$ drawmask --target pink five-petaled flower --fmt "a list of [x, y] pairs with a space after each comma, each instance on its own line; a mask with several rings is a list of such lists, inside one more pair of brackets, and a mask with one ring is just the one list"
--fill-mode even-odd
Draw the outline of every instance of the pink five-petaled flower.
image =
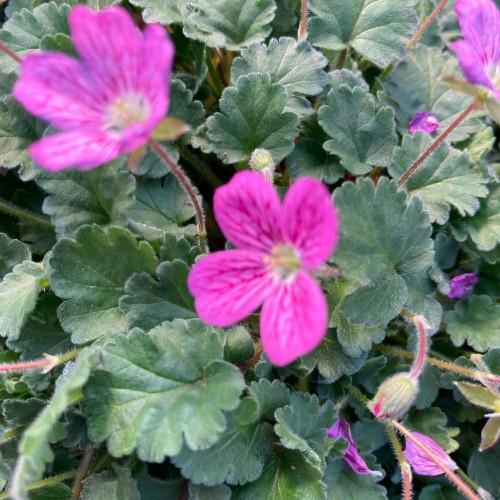
[[189, 273], [188, 286], [195, 299], [196, 310], [203, 321], [218, 327], [227, 327], [245, 318], [261, 305], [260, 335], [264, 351], [273, 364], [283, 366], [316, 347], [326, 332], [327, 324], [327, 305], [323, 292], [309, 272], [324, 263], [336, 246], [339, 233], [339, 219], [326, 188], [319, 181], [303, 177], [291, 186], [281, 207], [279, 197], [272, 185], [256, 172], [245, 171], [236, 174], [230, 182], [216, 191], [214, 198], [214, 213], [223, 234], [237, 249], [215, 252], [199, 260]]
[[333, 427], [328, 430], [327, 436], [332, 439], [339, 438], [345, 438], [348, 442], [348, 446], [344, 454], [343, 459], [355, 473], [364, 475], [365, 474], [369, 474], [374, 477], [378, 477], [382, 476], [382, 473], [378, 471], [372, 471], [358, 452], [357, 447], [352, 437], [351, 431], [348, 422], [344, 419], [339, 417]]
[[433, 114], [429, 113], [422, 112], [418, 112], [408, 125], [409, 132], [412, 136], [417, 131], [422, 131], [429, 134], [435, 131], [441, 125], [437, 119]]
[[41, 139], [30, 146], [30, 153], [36, 163], [49, 170], [56, 171], [70, 167], [91, 169], [136, 149], [146, 143], [156, 125], [165, 117], [169, 102], [169, 74], [172, 64], [174, 48], [161, 25], [150, 25], [141, 33], [126, 10], [120, 7], [111, 7], [98, 13], [84, 6], [76, 6], [70, 11], [69, 20], [72, 41], [81, 58], [80, 61], [61, 53], [45, 52], [29, 54], [22, 62], [20, 78], [14, 87], [14, 95], [30, 113], [48, 122], [63, 132]]
[[457, 0], [454, 7], [458, 20], [463, 38], [453, 43], [450, 49], [457, 53], [460, 66], [464, 75], [469, 83], [475, 85], [481, 85], [491, 90], [500, 98], [500, 11], [492, 0]]
[[[406, 441], [406, 450], [404, 451], [404, 455], [417, 474], [432, 476], [444, 474], [444, 472], [436, 463], [432, 461], [426, 453], [422, 450], [411, 440], [407, 438]], [[454, 470], [458, 468], [456, 464], [446, 452], [431, 438], [423, 434], [416, 432], [411, 432], [412, 436], [416, 438], [423, 446], [436, 457], [450, 470]]]

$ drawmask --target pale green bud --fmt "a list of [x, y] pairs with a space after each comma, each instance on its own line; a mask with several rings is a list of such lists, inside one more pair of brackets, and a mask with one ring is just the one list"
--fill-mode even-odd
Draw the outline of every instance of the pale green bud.
[[251, 168], [256, 171], [260, 172], [265, 169], [274, 169], [274, 164], [273, 159], [271, 153], [267, 150], [262, 148], [258, 148], [253, 151], [249, 163]]

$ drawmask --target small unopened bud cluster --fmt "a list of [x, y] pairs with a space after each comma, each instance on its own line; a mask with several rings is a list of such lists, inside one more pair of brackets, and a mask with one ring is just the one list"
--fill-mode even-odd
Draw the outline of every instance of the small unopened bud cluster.
[[256, 148], [253, 152], [250, 158], [249, 163], [251, 168], [260, 174], [272, 183], [275, 167], [273, 159], [271, 154], [268, 150], [261, 148]]

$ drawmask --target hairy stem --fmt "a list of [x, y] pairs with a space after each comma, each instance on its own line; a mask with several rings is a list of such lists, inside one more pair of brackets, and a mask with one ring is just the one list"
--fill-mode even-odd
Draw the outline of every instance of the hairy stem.
[[54, 229], [55, 226], [51, 223], [49, 219], [17, 206], [5, 200], [0, 199], [0, 210], [7, 214], [38, 224], [38, 225], [52, 229]]
[[425, 366], [426, 357], [427, 353], [427, 342], [426, 323], [423, 317], [416, 316], [412, 319], [417, 329], [418, 335], [418, 349], [416, 358], [410, 373], [410, 377], [417, 379], [421, 374]]
[[401, 424], [394, 420], [392, 420], [392, 426], [396, 428], [400, 433], [410, 440], [428, 456], [430, 460], [436, 464], [444, 473], [453, 484], [470, 500], [481, 500], [470, 487], [456, 474], [452, 471], [436, 456], [416, 438], [412, 434], [412, 433]]
[[201, 207], [195, 194], [194, 189], [186, 175], [183, 172], [180, 166], [176, 165], [160, 145], [160, 144], [153, 139], [149, 138], [149, 143], [156, 153], [164, 160], [188, 195], [194, 208], [196, 213], [197, 225], [200, 247], [202, 253], [206, 253], [206, 247], [205, 240], [206, 232], [204, 215]]
[[347, 387], [347, 388], [350, 393], [365, 405], [369, 403], [370, 399], [363, 394], [354, 386], [351, 385]]
[[[64, 481], [71, 478], [76, 476], [78, 474], [78, 470], [75, 469], [70, 471], [53, 476], [44, 479], [30, 484], [26, 487], [28, 491], [40, 488], [49, 485]], [[11, 498], [11, 491], [7, 491], [0, 494], [0, 500], [5, 500]]]
[[219, 178], [215, 175], [208, 165], [204, 163], [194, 154], [187, 148], [181, 145], [180, 144], [179, 150], [180, 155], [202, 175], [210, 184], [214, 189], [222, 185], [222, 183]]
[[393, 448], [393, 450], [399, 463], [401, 471], [403, 487], [403, 500], [411, 500], [412, 496], [412, 475], [410, 466], [406, 459], [404, 455], [399, 441], [395, 432], [391, 426], [386, 424], [386, 429]]
[[0, 364], [0, 373], [5, 372], [9, 372], [13, 373], [17, 372], [21, 372], [38, 369], [50, 369], [60, 364], [64, 363], [77, 356], [81, 349], [76, 349], [58, 357], [56, 356], [47, 355], [42, 359], [24, 362], [14, 363], [6, 363]]
[[441, 0], [435, 8], [429, 15], [405, 47], [406, 51], [407, 51], [412, 47], [434, 19], [447, 2], [447, 0]]
[[474, 110], [476, 105], [475, 100], [471, 105], [464, 110], [433, 143], [413, 164], [402, 176], [397, 183], [399, 187], [403, 185], [410, 176], [414, 174], [419, 167], [435, 150], [451, 133], [462, 121]]
[[4, 44], [1, 41], [0, 44], [0, 50], [6, 54], [18, 63], [22, 63], [22, 59]]
[[79, 500], [81, 492], [83, 487], [83, 483], [88, 472], [91, 464], [94, 452], [94, 448], [89, 448], [86, 452], [83, 457], [79, 468], [78, 473], [73, 489], [71, 500]]
[[308, 8], [308, 1], [306, 0], [302, 0], [301, 14], [301, 18], [298, 31], [298, 35], [297, 38], [299, 42], [306, 40], [308, 35], [306, 29], [307, 18]]
[[335, 65], [334, 70], [341, 69], [347, 55], [347, 48], [341, 51]]

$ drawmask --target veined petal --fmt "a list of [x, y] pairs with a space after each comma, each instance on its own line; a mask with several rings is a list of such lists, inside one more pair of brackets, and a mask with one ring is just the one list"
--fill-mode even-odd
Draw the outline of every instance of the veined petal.
[[103, 113], [95, 102], [95, 95], [97, 90], [80, 63], [67, 55], [47, 52], [45, 53], [32, 53], [22, 60], [20, 78], [16, 83], [13, 90], [14, 95], [29, 112], [59, 129], [65, 130], [92, 125], [98, 125], [103, 122]]
[[227, 250], [213, 253], [199, 260], [192, 268], [188, 278], [188, 286], [191, 293], [195, 298], [195, 308], [200, 318], [206, 323], [220, 327], [227, 327], [243, 319], [259, 307], [267, 295], [272, 279], [266, 268], [263, 259], [264, 255], [256, 252], [244, 250]]
[[474, 45], [465, 40], [459, 40], [450, 45], [450, 50], [454, 51], [457, 55], [460, 67], [467, 81], [472, 84], [477, 85], [481, 85], [492, 90], [496, 89], [495, 88], [487, 73], [486, 66], [479, 62], [481, 56], [477, 51]]
[[269, 182], [268, 182], [256, 172], [244, 171], [236, 174], [229, 183], [216, 190], [214, 197], [214, 211], [216, 219], [225, 237], [234, 245], [238, 247], [268, 253], [275, 244], [280, 242], [281, 238], [279, 227], [280, 203], [278, 195]]
[[78, 130], [59, 133], [42, 139], [32, 144], [29, 149], [31, 155], [34, 161], [47, 170], [56, 171], [72, 167], [84, 170], [90, 169], [103, 164], [114, 159], [120, 155], [120, 142], [107, 132], [98, 130]]
[[417, 112], [414, 118], [409, 122], [408, 129], [411, 135], [418, 131], [422, 131], [429, 134], [435, 131], [440, 125], [438, 120], [433, 114], [429, 113], [421, 112]]
[[264, 301], [261, 314], [261, 338], [264, 351], [272, 363], [279, 366], [285, 366], [297, 358], [311, 351], [319, 344], [327, 329], [327, 304], [323, 293], [320, 287], [306, 271], [298, 271], [292, 279], [274, 282], [271, 293]]
[[298, 251], [303, 265], [307, 268], [314, 268], [325, 262], [333, 251], [337, 244], [339, 236], [339, 217], [331, 201], [331, 197], [325, 186], [317, 180], [310, 178], [303, 178], [298, 180], [291, 186], [285, 198], [282, 209], [282, 223], [284, 238], [289, 243]]

